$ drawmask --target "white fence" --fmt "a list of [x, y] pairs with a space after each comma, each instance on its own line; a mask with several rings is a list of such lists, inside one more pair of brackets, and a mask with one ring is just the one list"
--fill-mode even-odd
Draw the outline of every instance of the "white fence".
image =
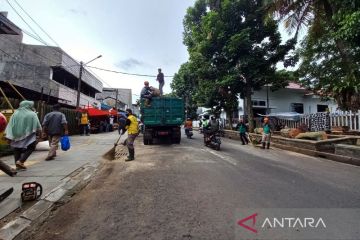
[[[360, 131], [360, 111], [356, 112], [352, 112], [351, 111], [347, 112], [342, 112], [330, 113], [330, 126], [331, 128], [336, 127], [348, 126], [350, 131], [351, 130], [356, 131]], [[286, 120], [280, 120], [281, 123], [286, 126], [290, 128], [295, 128], [302, 124], [306, 124], [308, 127], [310, 124], [310, 115], [303, 115], [300, 119], [300, 121]]]

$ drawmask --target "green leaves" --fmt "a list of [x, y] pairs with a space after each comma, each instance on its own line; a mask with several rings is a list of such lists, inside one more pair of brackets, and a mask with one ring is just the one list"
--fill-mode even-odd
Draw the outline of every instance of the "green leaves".
[[[194, 7], [188, 9], [184, 22], [184, 42], [188, 49], [190, 57], [189, 61], [181, 67], [174, 79], [173, 90], [181, 96], [188, 96], [190, 92], [193, 100], [198, 104], [203, 104], [208, 107], [221, 106], [229, 113], [237, 109], [238, 95], [251, 97], [252, 89], [259, 89], [265, 84], [274, 82], [274, 86], [282, 86], [286, 79], [277, 76], [275, 67], [278, 62], [286, 59], [288, 65], [294, 65], [297, 59], [293, 56], [287, 56], [288, 52], [295, 47], [296, 40], [292, 40], [282, 45], [276, 21], [269, 19], [265, 22], [264, 18], [266, 14], [263, 1], [259, 0], [213, 0], [209, 1], [197, 0]], [[185, 69], [191, 69], [192, 91], [188, 90], [187, 76], [191, 74]]]

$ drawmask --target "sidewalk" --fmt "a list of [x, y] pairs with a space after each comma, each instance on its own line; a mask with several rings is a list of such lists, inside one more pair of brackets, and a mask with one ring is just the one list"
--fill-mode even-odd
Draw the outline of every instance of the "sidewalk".
[[[18, 172], [17, 176], [11, 178], [1, 171], [0, 172], [0, 191], [13, 187], [14, 191], [7, 199], [0, 203], [0, 220], [21, 206], [21, 191], [22, 183], [35, 181], [41, 184], [43, 188], [43, 192], [42, 197], [47, 195], [52, 192], [52, 190], [62, 184], [64, 184], [62, 180], [80, 168], [88, 164], [95, 165], [102, 160], [102, 155], [112, 147], [119, 135], [118, 135], [116, 131], [110, 133], [94, 134], [87, 136], [70, 136], [71, 145], [71, 149], [65, 152], [60, 149], [58, 150], [56, 159], [51, 161], [44, 161], [47, 155], [47, 151], [35, 151], [24, 164], [29, 168], [25, 171]], [[4, 162], [14, 167], [13, 155], [0, 158]]]

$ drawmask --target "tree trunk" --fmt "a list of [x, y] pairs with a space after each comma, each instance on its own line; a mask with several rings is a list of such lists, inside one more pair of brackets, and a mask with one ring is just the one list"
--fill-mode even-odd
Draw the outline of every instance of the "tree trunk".
[[254, 119], [253, 115], [252, 100], [251, 96], [252, 96], [251, 86], [248, 82], [245, 86], [246, 87], [245, 98], [245, 112], [247, 116], [249, 125], [249, 132], [253, 132], [254, 130]]
[[229, 119], [229, 125], [226, 127], [231, 130], [232, 130], [232, 111], [228, 110], [226, 110], [226, 114], [228, 119]]

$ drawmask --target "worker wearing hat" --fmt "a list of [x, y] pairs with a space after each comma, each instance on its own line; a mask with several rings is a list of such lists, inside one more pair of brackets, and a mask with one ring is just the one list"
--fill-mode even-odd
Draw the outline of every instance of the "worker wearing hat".
[[150, 106], [150, 102], [152, 98], [152, 93], [150, 88], [149, 83], [148, 81], [144, 81], [144, 86], [141, 91], [141, 99], [145, 99], [145, 106]]
[[262, 149], [265, 149], [265, 145], [267, 149], [269, 149], [270, 147], [271, 130], [269, 122], [269, 118], [267, 117], [265, 117], [264, 120], [263, 130], [262, 139]]

